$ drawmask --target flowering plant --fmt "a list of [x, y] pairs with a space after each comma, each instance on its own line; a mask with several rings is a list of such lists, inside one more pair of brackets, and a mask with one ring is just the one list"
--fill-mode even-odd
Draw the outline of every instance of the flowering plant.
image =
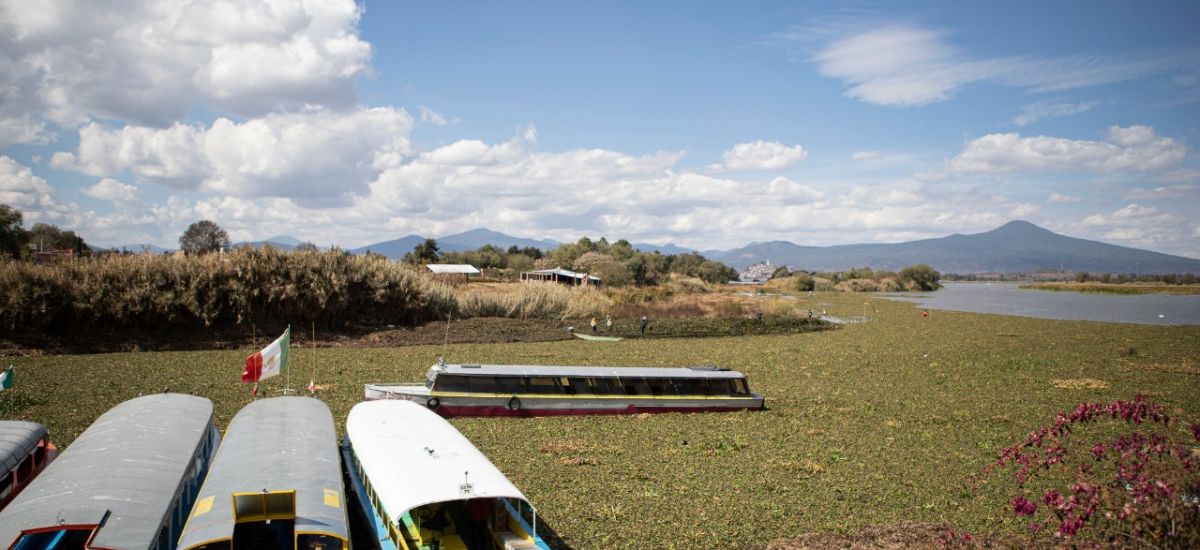
[[[1020, 490], [1008, 500], [1013, 514], [1030, 517], [1029, 527], [1034, 535], [1071, 539], [1088, 531], [1087, 541], [1102, 541], [1117, 545], [1192, 548], [1200, 547], [1200, 448], [1195, 447], [1200, 440], [1200, 424], [1189, 424], [1186, 432], [1164, 412], [1164, 408], [1140, 395], [1129, 401], [1082, 403], [1069, 413], [1059, 413], [1051, 424], [1029, 433], [1021, 443], [1003, 449], [999, 458], [983, 470], [986, 475], [998, 470], [1010, 470]], [[1118, 424], [1116, 436], [1100, 436], [1091, 441], [1085, 436], [1071, 437], [1075, 428], [1105, 422]], [[1049, 476], [1056, 471], [1071, 472], [1072, 483], [1039, 491], [1040, 498], [1027, 498], [1033, 478], [1045, 475], [1041, 485], [1054, 485], [1056, 479]]]

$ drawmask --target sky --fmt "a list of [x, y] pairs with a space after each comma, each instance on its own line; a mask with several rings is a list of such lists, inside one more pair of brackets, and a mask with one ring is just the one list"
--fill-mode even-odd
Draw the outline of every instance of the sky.
[[299, 0], [0, 0], [0, 200], [23, 211], [27, 227], [40, 221], [75, 230], [95, 246], [176, 245], [185, 227], [200, 219], [213, 220], [238, 241], [282, 235], [347, 249], [413, 234], [439, 236], [484, 227], [521, 237], [573, 241], [584, 235], [709, 250], [779, 239], [812, 246], [900, 241], [986, 231], [1019, 218], [1068, 235], [1200, 259], [1200, 32], [1199, 2], [674, 2], [424, 2]]

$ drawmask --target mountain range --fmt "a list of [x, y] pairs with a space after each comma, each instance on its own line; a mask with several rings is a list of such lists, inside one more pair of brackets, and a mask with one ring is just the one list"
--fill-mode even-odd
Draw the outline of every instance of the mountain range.
[[944, 273], [1028, 273], [1043, 269], [1058, 269], [1076, 272], [1143, 273], [1200, 273], [1200, 260], [1060, 235], [1025, 221], [1013, 221], [993, 230], [976, 234], [955, 234], [944, 237], [899, 243], [842, 245], [825, 247], [801, 246], [785, 241], [755, 243], [733, 250], [711, 253], [710, 257], [737, 268], [764, 261], [810, 271], [838, 271], [856, 267], [893, 270], [923, 262]]
[[[788, 241], [757, 242], [731, 250], [706, 250], [700, 254], [739, 269], [764, 261], [810, 271], [839, 271], [857, 267], [894, 270], [919, 263], [927, 263], [943, 273], [1028, 273], [1046, 269], [1116, 273], [1200, 273], [1200, 260], [1061, 235], [1019, 219], [987, 232], [966, 235], [955, 234], [944, 237], [897, 243], [840, 245], [824, 247], [797, 245]], [[488, 244], [506, 249], [512, 246], [550, 250], [560, 245], [558, 241], [521, 238], [482, 228], [436, 238], [441, 252], [456, 252], [472, 250]], [[361, 254], [370, 251], [398, 260], [426, 239], [422, 235], [407, 236], [352, 249], [352, 253]], [[237, 243], [258, 247], [267, 244], [285, 250], [293, 249], [301, 241], [289, 236], [281, 235], [260, 241]], [[637, 250], [667, 254], [689, 253], [695, 250], [671, 244], [663, 245], [633, 244]], [[125, 247], [132, 251], [142, 250], [137, 245]], [[152, 253], [166, 250], [151, 246]]]

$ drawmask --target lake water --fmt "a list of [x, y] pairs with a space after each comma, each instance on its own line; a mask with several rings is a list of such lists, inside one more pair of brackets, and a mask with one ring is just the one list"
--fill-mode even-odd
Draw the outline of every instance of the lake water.
[[1162, 325], [1200, 325], [1200, 295], [1167, 295], [1163, 294], [1117, 295], [1020, 289], [1018, 283], [944, 283], [944, 289], [930, 293], [883, 294], [890, 299], [913, 302], [924, 308], [1066, 320], [1079, 320]]

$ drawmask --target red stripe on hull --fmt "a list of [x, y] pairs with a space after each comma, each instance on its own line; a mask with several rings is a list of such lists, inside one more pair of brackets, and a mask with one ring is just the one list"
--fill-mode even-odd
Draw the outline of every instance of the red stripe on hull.
[[759, 405], [739, 407], [647, 407], [629, 406], [625, 408], [549, 408], [534, 409], [524, 408], [511, 410], [504, 406], [470, 406], [442, 404], [432, 410], [444, 417], [526, 417], [549, 416], [610, 415], [654, 413], [734, 412], [744, 410], [757, 410], [763, 408]]

